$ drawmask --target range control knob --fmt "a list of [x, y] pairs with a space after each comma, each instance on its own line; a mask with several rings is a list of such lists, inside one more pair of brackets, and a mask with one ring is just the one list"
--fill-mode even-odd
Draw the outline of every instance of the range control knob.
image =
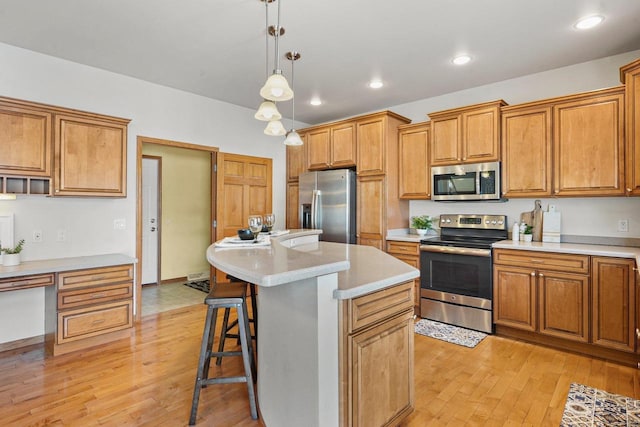
[[503, 225], [504, 222], [501, 220], [499, 220], [498, 223], [498, 225]]
[[489, 225], [488, 224], [491, 222], [489, 220], [485, 220], [485, 224]]
[[446, 221], [446, 223], [451, 223], [451, 219], [447, 218]]
[[491, 223], [492, 225], [496, 225], [497, 223], [497, 221], [496, 220], [492, 220]]

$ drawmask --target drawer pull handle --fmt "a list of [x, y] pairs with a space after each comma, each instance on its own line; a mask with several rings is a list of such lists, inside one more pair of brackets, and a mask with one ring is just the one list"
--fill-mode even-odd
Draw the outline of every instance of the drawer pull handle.
[[105, 322], [105, 319], [97, 319], [92, 322], [92, 325], [97, 325], [101, 324]]
[[99, 293], [93, 294], [92, 293], [91, 298], [102, 298], [106, 296], [107, 295], [103, 292]]

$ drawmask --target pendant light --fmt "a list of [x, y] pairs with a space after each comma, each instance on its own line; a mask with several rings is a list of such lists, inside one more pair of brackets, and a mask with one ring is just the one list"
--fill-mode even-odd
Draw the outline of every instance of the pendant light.
[[[294, 130], [295, 112], [295, 98], [292, 102], [292, 112], [291, 129], [287, 133], [284, 141], [284, 145], [297, 146], [303, 145], [303, 142], [298, 133]], [[300, 53], [295, 51], [291, 51], [286, 53], [285, 57], [291, 61], [291, 73], [292, 85], [293, 87], [295, 82], [294, 75], [294, 62], [301, 57]]]
[[287, 80], [282, 74], [279, 64], [279, 37], [283, 35], [285, 31], [280, 25], [280, 6], [281, 0], [278, 0], [277, 25], [269, 27], [269, 34], [275, 37], [275, 68], [272, 75], [267, 80], [265, 84], [260, 91], [260, 95], [265, 99], [273, 101], [286, 101], [293, 98], [293, 92], [289, 86]]
[[273, 120], [268, 123], [268, 124], [264, 131], [265, 135], [276, 136], [282, 136], [286, 134], [286, 130], [282, 124], [279, 120]]
[[[263, 121], [280, 120], [282, 117], [277, 108], [275, 102], [270, 100], [264, 99], [254, 116], [257, 119]], [[268, 53], [269, 49], [269, 24], [268, 5], [276, 0], [259, 0], [265, 3], [265, 74], [268, 79], [269, 73], [269, 57]]]

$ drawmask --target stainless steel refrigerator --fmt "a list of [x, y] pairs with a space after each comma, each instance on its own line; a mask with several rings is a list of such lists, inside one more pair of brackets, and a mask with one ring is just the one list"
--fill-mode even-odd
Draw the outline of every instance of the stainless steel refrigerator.
[[356, 244], [356, 177], [354, 171], [346, 169], [303, 173], [299, 177], [299, 208], [300, 228], [322, 229], [324, 233], [320, 234], [320, 240]]

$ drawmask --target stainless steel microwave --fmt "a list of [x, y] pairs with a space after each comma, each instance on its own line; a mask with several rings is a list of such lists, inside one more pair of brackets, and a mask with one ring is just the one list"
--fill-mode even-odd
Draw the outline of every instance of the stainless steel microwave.
[[437, 201], [449, 201], [498, 200], [501, 198], [500, 191], [500, 162], [490, 162], [486, 163], [478, 163], [433, 167], [431, 168], [432, 184], [432, 200]]

